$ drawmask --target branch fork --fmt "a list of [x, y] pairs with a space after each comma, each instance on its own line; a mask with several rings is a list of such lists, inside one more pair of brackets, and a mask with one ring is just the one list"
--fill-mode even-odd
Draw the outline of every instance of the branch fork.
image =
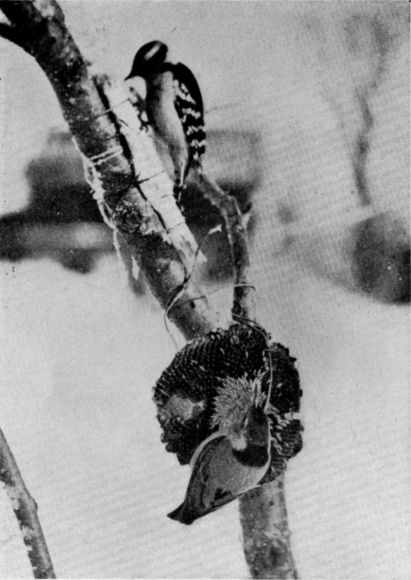
[[[203, 335], [216, 327], [217, 318], [204, 295], [192, 282], [190, 272], [199, 253], [193, 237], [186, 225], [172, 194], [172, 183], [162, 166], [154, 145], [122, 87], [105, 77], [93, 75], [65, 25], [63, 12], [56, 0], [1, 0], [0, 7], [7, 20], [0, 23], [0, 35], [21, 47], [34, 57], [47, 76], [60, 103], [64, 116], [84, 158], [88, 176], [103, 215], [115, 232], [119, 245], [141, 268], [152, 291], [168, 315], [188, 340]], [[282, 476], [275, 481], [247, 494], [239, 499], [246, 557], [254, 577], [279, 578], [297, 578], [290, 548]], [[250, 264], [245, 231], [240, 212], [234, 198], [226, 194], [204, 175], [195, 175], [201, 191], [223, 213], [232, 253], [235, 275], [232, 314], [234, 320], [254, 320], [254, 287], [249, 282]], [[36, 505], [22, 483], [19, 488], [21, 513], [16, 510], [26, 545], [30, 542], [30, 557], [36, 577], [53, 577], [54, 573], [40, 526], [36, 522]], [[1, 479], [7, 483], [10, 473], [17, 475], [18, 470], [3, 438], [0, 445]], [[32, 556], [35, 552], [42, 562], [33, 564]]]

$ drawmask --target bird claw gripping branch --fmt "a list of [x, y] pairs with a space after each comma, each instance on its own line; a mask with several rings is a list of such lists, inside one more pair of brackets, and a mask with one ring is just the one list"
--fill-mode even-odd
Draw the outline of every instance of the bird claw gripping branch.
[[[157, 417], [162, 428], [162, 439], [168, 451], [176, 454], [180, 464], [192, 463], [192, 473], [185, 500], [182, 505], [168, 516], [186, 524], [218, 508], [254, 487], [273, 480], [286, 469], [286, 462], [302, 449], [301, 422], [293, 415], [299, 411], [301, 392], [298, 372], [287, 348], [278, 343], [270, 343], [270, 337], [259, 324], [234, 323], [227, 329], [219, 329], [190, 342], [176, 354], [170, 365], [163, 371], [154, 388], [154, 400], [157, 407]], [[256, 456], [263, 450], [262, 433], [266, 433], [266, 457], [263, 472]], [[270, 401], [262, 405], [270, 392]]]

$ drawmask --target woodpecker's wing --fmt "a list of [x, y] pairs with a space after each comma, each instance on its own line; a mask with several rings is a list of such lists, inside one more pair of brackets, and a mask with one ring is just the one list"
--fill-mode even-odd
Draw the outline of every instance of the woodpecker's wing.
[[176, 63], [171, 66], [175, 82], [175, 105], [178, 115], [181, 120], [189, 149], [189, 154], [191, 161], [198, 165], [201, 165], [201, 157], [204, 155], [206, 146], [206, 136], [204, 126], [204, 117], [203, 102], [200, 89], [196, 79], [190, 69], [181, 63]]
[[238, 497], [227, 490], [220, 488], [213, 479], [213, 472], [210, 468], [210, 461], [214, 460], [219, 452], [225, 436], [218, 436], [209, 441], [208, 445], [199, 454], [191, 475], [184, 502], [172, 512], [168, 513], [169, 518], [176, 520], [187, 525], [189, 525], [198, 518], [216, 510]]
[[188, 67], [181, 63], [172, 64], [172, 71], [176, 80], [181, 84], [181, 86], [185, 85], [185, 90], [183, 87], [183, 94], [179, 97], [183, 99], [187, 98], [188, 101], [192, 100], [193, 104], [195, 104], [197, 110], [203, 115], [203, 102], [201, 92], [195, 76]]

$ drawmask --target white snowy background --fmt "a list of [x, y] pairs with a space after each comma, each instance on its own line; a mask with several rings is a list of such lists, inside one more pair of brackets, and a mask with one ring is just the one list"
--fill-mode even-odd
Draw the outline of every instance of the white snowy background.
[[[203, 91], [209, 127], [249, 128], [261, 131], [263, 178], [255, 198], [259, 219], [253, 242], [254, 277], [259, 299], [259, 320], [297, 357], [303, 392], [304, 449], [288, 466], [286, 485], [293, 550], [302, 579], [407, 579], [409, 572], [409, 448], [407, 440], [408, 307], [381, 303], [320, 275], [311, 262], [324, 259], [337, 275], [347, 267], [340, 243], [350, 223], [360, 216], [350, 162], [353, 140], [361, 121], [355, 91], [372, 85], [380, 62], [369, 37], [355, 54], [348, 50], [343, 26], [352, 15], [384, 11], [397, 40], [369, 97], [374, 123], [367, 169], [375, 209], [393, 212], [406, 222], [409, 184], [409, 58], [408, 23], [391, 15], [402, 2], [371, 3], [237, 2], [161, 2], [69, 0], [62, 2], [67, 21], [83, 53], [100, 70], [124, 79], [138, 46], [157, 37], [170, 45], [175, 59], [183, 61], [196, 72]], [[186, 528], [165, 516], [182, 500], [189, 474], [162, 446], [150, 389], [176, 351], [166, 330], [161, 310], [148, 295], [136, 299], [125, 284], [113, 254], [102, 259], [89, 276], [70, 272], [48, 259], [1, 264], [1, 350], [0, 421], [31, 492], [39, 504], [39, 514], [59, 577], [98, 577], [247, 578], [236, 502]], [[24, 167], [41, 149], [51, 127], [64, 126], [57, 102], [45, 77], [31, 57], [4, 41], [0, 41], [3, 130], [2, 214], [23, 207], [27, 197]], [[7, 497], [0, 492], [0, 577], [31, 577], [31, 573]], [[301, 232], [294, 226], [295, 243], [291, 251], [283, 251], [284, 226], [278, 222], [276, 202], [283, 199], [297, 210]], [[209, 295], [226, 323], [231, 289]]]

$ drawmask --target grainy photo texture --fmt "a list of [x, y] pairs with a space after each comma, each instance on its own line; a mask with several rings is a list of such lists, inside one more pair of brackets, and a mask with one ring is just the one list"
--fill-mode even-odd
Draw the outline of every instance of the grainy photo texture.
[[405, 579], [409, 575], [408, 334], [410, 293], [409, 152], [409, 2], [283, 1], [0, 0], [0, 202], [0, 578], [252, 578], [349, 580]]

